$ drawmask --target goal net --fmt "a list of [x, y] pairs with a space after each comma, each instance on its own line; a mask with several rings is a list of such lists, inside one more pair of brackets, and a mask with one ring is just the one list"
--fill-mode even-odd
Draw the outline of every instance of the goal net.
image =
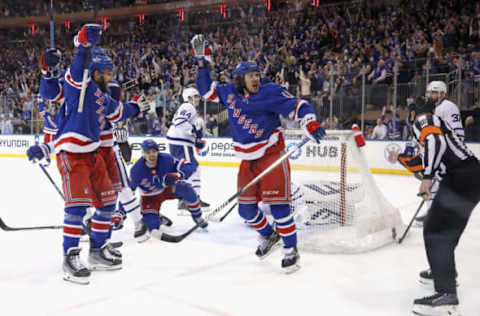
[[[327, 136], [318, 144], [309, 141], [301, 150], [291, 156], [290, 163], [292, 167], [292, 211], [296, 220], [300, 249], [308, 251], [327, 253], [355, 253], [369, 251], [387, 244], [393, 242], [396, 235], [403, 231], [403, 225], [399, 211], [389, 203], [378, 187], [370, 171], [362, 147], [357, 147], [353, 131], [327, 131]], [[288, 146], [292, 146], [295, 142], [305, 136], [301, 130], [286, 130]]]

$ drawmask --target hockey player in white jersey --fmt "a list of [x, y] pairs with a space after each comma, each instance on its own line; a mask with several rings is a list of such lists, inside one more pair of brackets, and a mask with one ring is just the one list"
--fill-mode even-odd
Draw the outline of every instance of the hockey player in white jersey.
[[[187, 182], [191, 184], [200, 200], [201, 208], [208, 208], [210, 205], [200, 199], [200, 173], [199, 164], [195, 157], [195, 148], [203, 149], [205, 145], [202, 140], [204, 132], [196, 110], [200, 102], [200, 95], [196, 88], [188, 87], [183, 90], [182, 95], [184, 102], [177, 110], [172, 120], [172, 124], [167, 133], [167, 138], [169, 142], [169, 149], [172, 156], [179, 160], [184, 159], [196, 167], [196, 171], [189, 177]], [[179, 209], [186, 209], [186, 203], [179, 203]]]

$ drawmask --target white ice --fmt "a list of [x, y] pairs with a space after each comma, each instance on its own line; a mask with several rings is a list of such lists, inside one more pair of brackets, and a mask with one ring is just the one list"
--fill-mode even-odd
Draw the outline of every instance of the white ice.
[[[296, 274], [286, 275], [280, 270], [281, 251], [260, 262], [255, 258], [256, 234], [248, 229], [234, 212], [224, 223], [210, 225], [208, 233], [202, 232], [195, 233], [181, 243], [170, 244], [153, 239], [139, 245], [132, 238], [133, 224], [127, 219], [125, 229], [114, 233], [113, 240], [123, 240], [124, 267], [121, 271], [92, 273], [90, 286], [82, 286], [63, 281], [61, 272], [62, 254], [62, 230], [19, 232], [0, 231], [0, 315], [199, 315], [269, 315], [398, 316], [411, 315], [412, 299], [432, 294], [432, 289], [421, 287], [417, 282], [418, 272], [427, 267], [421, 231], [415, 227], [402, 245], [393, 244], [372, 252], [352, 255], [323, 255], [301, 252], [301, 268]], [[0, 217], [10, 226], [61, 225], [63, 217], [62, 201], [39, 167], [19, 158], [1, 158], [0, 165], [2, 201], [0, 209]], [[480, 212], [476, 209], [456, 251], [459, 284], [460, 310], [463, 316], [480, 316], [480, 305], [478, 298], [480, 287]], [[420, 183], [412, 177], [400, 176], [374, 175], [375, 179], [390, 202], [400, 209], [405, 222], [409, 220], [420, 201], [415, 195]], [[202, 171], [203, 199], [216, 206], [235, 191], [236, 168], [204, 167]], [[191, 218], [177, 216], [176, 202], [165, 203], [163, 213], [174, 220], [173, 233], [182, 232], [192, 225]], [[60, 181], [56, 165], [47, 168], [59, 185]], [[81, 254], [86, 261], [87, 248]]]

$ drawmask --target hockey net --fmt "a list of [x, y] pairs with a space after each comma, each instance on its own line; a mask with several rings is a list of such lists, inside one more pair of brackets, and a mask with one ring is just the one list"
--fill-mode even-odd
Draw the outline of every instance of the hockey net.
[[[301, 152], [292, 155], [290, 162], [292, 169], [292, 211], [296, 220], [300, 249], [307, 251], [326, 253], [355, 253], [368, 251], [378, 248], [394, 241], [396, 235], [403, 231], [403, 225], [399, 211], [388, 202], [378, 187], [370, 171], [362, 148], [357, 146], [352, 131], [327, 131], [327, 137], [319, 144], [310, 142], [301, 148]], [[286, 130], [287, 144], [292, 145], [296, 139], [300, 140], [305, 134], [299, 130]]]

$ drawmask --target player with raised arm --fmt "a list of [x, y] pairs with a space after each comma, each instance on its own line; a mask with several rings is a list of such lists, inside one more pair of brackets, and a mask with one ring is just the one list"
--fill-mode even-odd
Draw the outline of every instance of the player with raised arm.
[[[202, 141], [204, 131], [199, 123], [197, 112], [200, 100], [200, 95], [196, 89], [192, 87], [188, 87], [183, 90], [182, 95], [184, 102], [176, 111], [172, 120], [172, 124], [167, 133], [167, 138], [169, 142], [169, 149], [172, 156], [179, 160], [183, 159], [195, 166], [196, 171], [186, 180], [191, 184], [200, 200], [202, 209], [211, 206], [207, 203], [203, 202], [200, 198], [200, 193], [201, 185], [199, 164], [195, 156], [195, 148], [203, 149], [205, 145]], [[184, 203], [179, 203], [179, 209], [186, 209], [186, 202], [180, 201]]]
[[[101, 133], [106, 121], [115, 122], [137, 115], [146, 105], [135, 101], [124, 104], [115, 100], [107, 94], [105, 80], [99, 71], [90, 71], [87, 83], [83, 107], [83, 111], [79, 111], [84, 66], [89, 61], [92, 68], [101, 67], [105, 57], [93, 54], [90, 60], [88, 50], [99, 42], [101, 34], [101, 26], [96, 24], [88, 24], [83, 27], [75, 38], [78, 50], [70, 66], [64, 74], [65, 83], [63, 87], [65, 101], [54, 142], [58, 168], [62, 177], [65, 200], [65, 211], [63, 235], [64, 262], [63, 267], [65, 280], [83, 284], [89, 284], [90, 271], [80, 260], [79, 238], [82, 231], [82, 220], [88, 206], [96, 206], [92, 221], [91, 243], [89, 257], [90, 269], [118, 270], [122, 265], [122, 259], [115, 255], [107, 245], [112, 215], [115, 207], [116, 195], [103, 158], [98, 152], [101, 141]], [[29, 159], [43, 159], [54, 149], [44, 144], [31, 146], [27, 152]], [[63, 85], [59, 81], [56, 85]]]
[[158, 145], [151, 139], [146, 139], [142, 144], [143, 157], [136, 162], [130, 171], [130, 176], [131, 180], [130, 184], [133, 191], [139, 188], [141, 197], [141, 208], [144, 220], [147, 226], [149, 231], [153, 237], [160, 239], [163, 231], [163, 219], [159, 214], [162, 203], [167, 200], [178, 199], [183, 199], [187, 204], [188, 208], [195, 223], [200, 224], [200, 228], [206, 228], [208, 224], [202, 217], [202, 213], [199, 199], [191, 185], [184, 180], [188, 179], [195, 171], [195, 166], [183, 159], [179, 160], [175, 159], [172, 155], [164, 153], [159, 153]]
[[[434, 114], [434, 103], [426, 103], [415, 107], [413, 114], [415, 118], [413, 129], [414, 139], [420, 147], [420, 158], [423, 169], [423, 178], [419, 190], [425, 200], [430, 199], [433, 179], [438, 174], [442, 175], [437, 193], [425, 218], [423, 235], [428, 262], [431, 269], [429, 273], [434, 285], [435, 293], [430, 296], [415, 300], [413, 310], [415, 314], [424, 315], [457, 315], [456, 308], [459, 304], [456, 286], [456, 267], [454, 253], [455, 249], [473, 211], [480, 199], [480, 165], [477, 159], [464, 143], [449, 123], [440, 117]], [[420, 277], [422, 278], [426, 271], [422, 271]]]
[[[118, 145], [114, 141], [113, 128], [111, 123], [107, 120], [103, 125], [100, 137], [100, 146], [98, 151], [105, 161], [108, 173], [114, 188], [118, 193], [119, 209], [113, 214], [112, 221], [113, 226], [109, 230], [109, 240], [113, 229], [117, 230], [123, 227], [123, 222], [128, 213], [133, 220], [135, 229], [134, 234], [135, 239], [140, 242], [144, 240], [147, 231], [145, 225], [142, 221], [139, 204], [128, 183], [128, 176], [120, 156]], [[108, 95], [117, 101], [121, 102], [121, 88], [118, 82], [113, 79], [113, 64], [110, 59], [101, 48], [94, 47], [92, 50], [92, 59], [95, 62], [90, 63], [89, 72], [103, 80], [98, 81]], [[42, 64], [45, 63], [42, 67], [41, 95], [48, 99], [60, 101], [59, 97], [63, 98], [66, 81], [48, 73], [53, 73], [52, 69], [58, 69], [59, 58], [54, 58], [59, 54], [57, 49], [48, 49], [42, 57]], [[91, 214], [86, 216], [83, 221], [87, 231], [90, 231], [91, 218]], [[110, 251], [118, 257], [122, 257], [120, 253], [112, 247], [110, 243], [106, 243]], [[143, 102], [141, 99], [136, 102]], [[80, 45], [77, 41], [76, 46]]]
[[[242, 160], [238, 174], [237, 183], [238, 189], [243, 187], [284, 154], [285, 145], [280, 116], [299, 121], [307, 136], [318, 143], [326, 133], [317, 120], [313, 107], [307, 102], [293, 96], [282, 86], [272, 83], [261, 84], [259, 69], [255, 62], [241, 62], [234, 71], [235, 82], [222, 85], [213, 82], [210, 76], [209, 63], [212, 62], [208, 45], [202, 35], [196, 35], [192, 40], [193, 51], [199, 67], [197, 81], [197, 86], [201, 94], [206, 100], [219, 102], [226, 106], [236, 155]], [[255, 185], [239, 196], [238, 200], [240, 216], [248, 222], [260, 235], [260, 243], [255, 253], [261, 260], [271, 253], [278, 245], [281, 238], [284, 245], [284, 257], [281, 264], [282, 268], [288, 273], [295, 271], [299, 267], [297, 263], [300, 257], [297, 248], [297, 239], [295, 222], [290, 209], [291, 194], [290, 189], [290, 167], [287, 159], [275, 168]], [[274, 225], [270, 224], [258, 205], [260, 201], [269, 205], [274, 221]]]

